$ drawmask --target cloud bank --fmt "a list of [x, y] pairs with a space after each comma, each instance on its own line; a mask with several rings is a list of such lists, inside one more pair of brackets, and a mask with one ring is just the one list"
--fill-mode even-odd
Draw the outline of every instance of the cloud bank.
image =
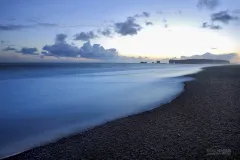
[[51, 45], [45, 45], [43, 48], [44, 52], [43, 50], [42, 54], [47, 55], [51, 55], [59, 57], [79, 57], [95, 59], [104, 59], [102, 60], [112, 59], [118, 57], [118, 53], [116, 49], [112, 48], [113, 49], [106, 49], [102, 46], [98, 44], [91, 45], [91, 44], [89, 41], [83, 44], [83, 46], [79, 48], [78, 46], [68, 44], [65, 40], [68, 37], [64, 34], [58, 34], [57, 36], [56, 34], [55, 44]]
[[202, 55], [194, 55], [189, 57], [183, 56], [182, 55], [181, 59], [215, 59], [224, 60], [233, 61], [238, 58], [238, 54], [236, 53], [219, 54], [217, 54], [207, 53], [209, 52], [206, 53]]

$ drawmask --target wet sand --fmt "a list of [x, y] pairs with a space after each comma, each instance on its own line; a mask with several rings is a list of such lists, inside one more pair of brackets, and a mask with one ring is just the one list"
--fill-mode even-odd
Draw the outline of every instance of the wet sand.
[[68, 159], [114, 159], [187, 159], [236, 158], [240, 158], [240, 65], [232, 66], [210, 67], [199, 73], [192, 75], [197, 80], [185, 83], [185, 91], [178, 97], [170, 103], [157, 108], [153, 110], [124, 118], [116, 120], [94, 128], [76, 135], [64, 138], [56, 142], [39, 147], [33, 149], [6, 159], [34, 160], [57, 159], [55, 160]]

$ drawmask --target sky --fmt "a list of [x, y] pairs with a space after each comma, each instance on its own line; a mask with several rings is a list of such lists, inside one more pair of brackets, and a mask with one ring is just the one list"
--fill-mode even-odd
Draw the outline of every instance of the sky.
[[0, 0], [0, 61], [80, 61], [86, 61], [90, 62], [101, 61], [128, 61], [150, 59], [167, 59], [175, 57], [190, 57], [194, 55], [202, 55], [208, 52], [217, 55], [228, 55], [223, 57], [227, 57], [236, 58], [240, 52], [240, 0], [234, 0], [144, 0], [58, 0]]

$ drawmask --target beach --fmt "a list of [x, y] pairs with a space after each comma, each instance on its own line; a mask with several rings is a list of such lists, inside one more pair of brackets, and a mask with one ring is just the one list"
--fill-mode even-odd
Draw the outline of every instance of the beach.
[[32, 160], [57, 159], [145, 159], [191, 159], [222, 158], [240, 158], [240, 87], [240, 66], [236, 65], [231, 65], [227, 66], [222, 66], [205, 68], [204, 70], [196, 74], [188, 75], [197, 79], [193, 81], [185, 82], [184, 92], [170, 103], [161, 106], [152, 110], [112, 121], [75, 135], [64, 138], [52, 143], [26, 151], [6, 159]]

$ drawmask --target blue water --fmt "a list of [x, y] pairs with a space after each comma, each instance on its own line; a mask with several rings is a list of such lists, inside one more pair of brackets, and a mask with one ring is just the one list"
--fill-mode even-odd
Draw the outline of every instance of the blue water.
[[183, 82], [193, 79], [189, 77], [178, 77], [180, 76], [200, 71], [204, 65], [181, 65], [159, 64], [124, 64], [84, 63], [82, 64], [31, 64], [9, 65], [0, 65], [0, 157], [10, 155], [45, 143], [82, 130], [114, 119], [137, 113], [152, 109], [170, 101], [183, 91]]

